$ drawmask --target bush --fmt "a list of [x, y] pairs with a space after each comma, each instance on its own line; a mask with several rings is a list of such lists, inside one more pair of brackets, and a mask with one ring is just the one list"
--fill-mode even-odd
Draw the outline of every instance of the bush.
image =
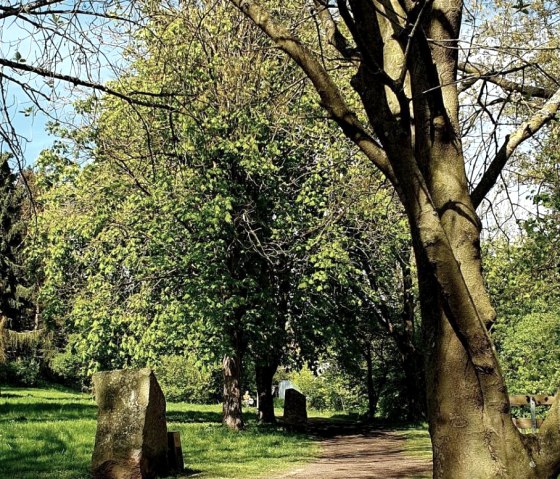
[[536, 312], [525, 315], [519, 318], [511, 318], [509, 323], [497, 324], [495, 336], [497, 342], [498, 352], [501, 359], [508, 389], [511, 394], [554, 394], [560, 386], [560, 371], [558, 367], [558, 361], [560, 357], [560, 324], [558, 320], [560, 312], [555, 310], [546, 312]]
[[7, 382], [23, 386], [36, 386], [40, 377], [40, 363], [35, 357], [19, 357], [14, 360], [9, 362], [5, 366], [4, 374], [6, 378]]
[[209, 366], [201, 364], [195, 360], [192, 355], [172, 355], [168, 356], [163, 356], [154, 368], [155, 374], [168, 401], [185, 401], [197, 403], [206, 403], [213, 402], [219, 394], [219, 375], [221, 371], [217, 366]]
[[81, 372], [82, 365], [75, 354], [70, 351], [66, 350], [64, 352], [56, 353], [51, 357], [49, 364], [50, 369], [57, 379], [67, 386], [78, 386], [81, 382], [85, 382]]

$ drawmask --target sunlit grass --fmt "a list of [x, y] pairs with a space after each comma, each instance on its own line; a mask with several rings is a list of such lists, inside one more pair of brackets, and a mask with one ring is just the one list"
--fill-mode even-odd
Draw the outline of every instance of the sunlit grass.
[[[96, 425], [96, 404], [91, 396], [58, 389], [37, 389], [3, 388], [0, 398], [0, 478], [21, 479], [88, 479]], [[228, 431], [221, 424], [221, 409], [219, 405], [196, 405], [181, 403], [169, 403], [168, 408], [168, 429], [180, 432], [186, 467], [198, 477], [206, 479], [226, 479], [268, 477], [273, 473], [289, 469], [316, 456], [319, 446], [305, 435], [289, 434], [276, 427], [262, 427], [257, 425], [254, 419], [254, 411], [247, 411], [247, 430], [240, 433]]]
[[[432, 460], [432, 450], [430, 438], [427, 426], [423, 426], [425, 427], [413, 428], [401, 431], [401, 434], [406, 437], [405, 448], [405, 453], [407, 456], [416, 457]], [[423, 475], [417, 475], [410, 479], [428, 479], [432, 478], [431, 472]]]

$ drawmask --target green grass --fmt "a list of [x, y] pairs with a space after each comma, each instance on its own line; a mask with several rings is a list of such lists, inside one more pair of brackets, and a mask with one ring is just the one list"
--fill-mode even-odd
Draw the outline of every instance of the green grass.
[[[94, 441], [96, 424], [96, 404], [91, 396], [60, 389], [26, 389], [5, 387], [1, 389], [0, 404], [0, 479], [89, 479], [89, 468]], [[168, 430], [180, 431], [186, 467], [197, 477], [207, 479], [227, 479], [267, 477], [274, 473], [291, 468], [316, 456], [320, 445], [304, 435], [288, 434], [279, 428], [258, 426], [254, 420], [248, 419], [246, 431], [239, 433], [229, 431], [222, 427], [220, 405], [205, 406], [180, 403], [170, 403], [167, 408]], [[247, 411], [246, 417], [250, 419], [252, 411]]]
[[406, 429], [400, 433], [406, 437], [405, 449], [408, 456], [422, 457], [423, 458], [432, 459], [432, 453], [431, 442], [427, 426]]
[[[405, 453], [407, 456], [418, 457], [432, 460], [432, 450], [430, 438], [427, 426], [414, 428], [401, 431], [401, 434], [406, 437], [405, 448]], [[429, 479], [433, 477], [430, 473], [425, 475], [419, 475], [410, 479]]]

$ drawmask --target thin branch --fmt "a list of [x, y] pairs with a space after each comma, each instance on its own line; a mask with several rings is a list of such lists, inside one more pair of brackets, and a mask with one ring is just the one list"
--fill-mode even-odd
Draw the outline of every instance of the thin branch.
[[521, 84], [505, 79], [502, 75], [506, 72], [498, 72], [490, 71], [484, 72], [471, 64], [462, 62], [458, 64], [458, 69], [472, 76], [472, 77], [466, 81], [473, 85], [477, 80], [482, 79], [486, 80], [502, 88], [507, 91], [513, 91], [534, 97], [549, 99], [554, 94], [554, 90], [542, 87]]
[[0, 13], [0, 19], [4, 19], [8, 17], [14, 16], [18, 16], [23, 13], [30, 13], [39, 8], [59, 3], [63, 3], [63, 0], [40, 0], [32, 2], [25, 4], [20, 4], [16, 7], [10, 6], [1, 6], [0, 9], [3, 13]]
[[[176, 109], [169, 105], [155, 103], [138, 99], [133, 99], [128, 95], [108, 87], [102, 84], [81, 79], [77, 77], [61, 74], [41, 67], [33, 66], [23, 63], [8, 60], [4, 58], [0, 58], [0, 65], [19, 71], [23, 71], [36, 74], [46, 78], [51, 78], [64, 81], [79, 86], [87, 87], [119, 98], [130, 104], [149, 107], [158, 108], [171, 111], [176, 111]], [[139, 92], [134, 93], [139, 95]], [[148, 92], [146, 95], [150, 95]]]
[[481, 179], [479, 183], [474, 189], [471, 194], [472, 201], [475, 208], [479, 206], [482, 200], [495, 184], [502, 170], [511, 156], [519, 145], [524, 141], [533, 136], [545, 125], [555, 118], [560, 108], [560, 89], [558, 89], [544, 105], [540, 110], [533, 115], [530, 119], [526, 121], [516, 130], [507, 136], [504, 142]]

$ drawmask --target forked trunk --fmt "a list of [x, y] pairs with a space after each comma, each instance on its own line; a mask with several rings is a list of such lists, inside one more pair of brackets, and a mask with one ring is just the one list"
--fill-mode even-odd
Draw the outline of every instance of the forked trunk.
[[233, 430], [240, 430], [244, 428], [242, 413], [242, 400], [240, 380], [241, 380], [241, 359], [240, 355], [232, 356], [225, 355], [223, 359], [223, 377], [224, 381], [223, 398], [223, 424]]
[[274, 424], [276, 420], [274, 412], [274, 401], [272, 387], [273, 378], [277, 368], [277, 364], [255, 365], [255, 367], [258, 400], [257, 413], [259, 422], [265, 424]]

